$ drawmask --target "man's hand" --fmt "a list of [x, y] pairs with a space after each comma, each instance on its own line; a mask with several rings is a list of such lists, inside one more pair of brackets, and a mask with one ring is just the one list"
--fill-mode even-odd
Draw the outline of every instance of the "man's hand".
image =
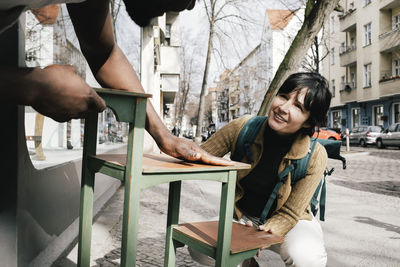
[[89, 85], [78, 75], [77, 75], [73, 66], [55, 65], [50, 65], [42, 70], [36, 81], [37, 89], [32, 101], [31, 106], [40, 113], [53, 119], [59, 122], [64, 122], [71, 119], [84, 118], [89, 111], [94, 111], [99, 112], [105, 109], [105, 103]]
[[186, 139], [177, 137], [172, 135], [173, 134], [168, 134], [168, 136], [164, 136], [163, 140], [161, 144], [159, 144], [159, 148], [165, 153], [171, 156], [178, 158], [185, 159], [189, 161], [201, 161], [208, 164], [228, 166], [234, 165], [234, 162], [226, 160], [222, 158], [216, 157], [208, 153], [195, 143]]

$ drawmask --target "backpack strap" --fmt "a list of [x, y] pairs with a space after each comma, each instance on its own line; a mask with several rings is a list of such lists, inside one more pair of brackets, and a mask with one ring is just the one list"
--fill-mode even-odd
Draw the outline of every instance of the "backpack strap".
[[265, 223], [266, 220], [270, 210], [278, 194], [279, 190], [283, 184], [284, 184], [288, 177], [288, 174], [294, 169], [294, 165], [290, 164], [279, 174], [278, 175], [278, 182], [275, 186], [261, 214], [260, 219], [259, 221], [260, 225]]
[[235, 147], [235, 151], [231, 159], [235, 161], [240, 161], [246, 156], [251, 163], [253, 160], [253, 158], [251, 150], [251, 146], [260, 130], [267, 117], [263, 116], [254, 116], [249, 119], [239, 133], [237, 141]]
[[307, 173], [308, 166], [316, 144], [316, 138], [310, 138], [310, 146], [309, 151], [306, 156], [300, 159], [296, 160], [292, 160], [290, 164], [280, 173], [278, 175], [279, 180], [269, 198], [261, 214], [259, 223], [264, 224], [266, 220], [270, 210], [277, 196], [280, 187], [284, 184], [288, 177], [288, 174], [291, 173], [291, 185], [293, 185], [299, 180], [305, 177]]
[[300, 159], [296, 160], [292, 160], [292, 164], [296, 165], [295, 166], [295, 167], [291, 173], [291, 185], [293, 185], [299, 180], [303, 178], [307, 175], [307, 171], [309, 166], [310, 160], [315, 148], [317, 140], [316, 138], [311, 137], [310, 140], [310, 147], [308, 152], [306, 156]]

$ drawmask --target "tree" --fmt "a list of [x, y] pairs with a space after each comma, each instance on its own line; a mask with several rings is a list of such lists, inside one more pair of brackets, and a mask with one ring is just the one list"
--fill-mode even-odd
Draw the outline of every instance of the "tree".
[[[202, 123], [204, 121], [205, 103], [204, 104], [206, 90], [211, 58], [211, 54], [214, 52], [220, 55], [223, 53], [214, 47], [214, 38], [219, 35], [229, 39], [232, 43], [235, 39], [230, 36], [222, 29], [224, 24], [235, 24], [237, 29], [245, 29], [247, 24], [252, 22], [243, 15], [241, 15], [246, 8], [244, 4], [248, 1], [244, 0], [203, 0], [205, 11], [207, 16], [209, 29], [207, 49], [205, 64], [201, 88], [198, 112], [197, 127], [195, 136], [200, 139]], [[235, 34], [238, 34], [237, 30]]]
[[303, 24], [292, 43], [269, 86], [269, 87], [259, 110], [258, 115], [266, 115], [271, 105], [273, 98], [276, 94], [280, 86], [289, 75], [291, 73], [298, 70], [301, 65], [302, 60], [315, 40], [315, 38], [322, 27], [326, 19], [334, 10], [338, 6], [339, 0], [308, 0], [306, 4]]
[[[190, 36], [189, 32], [182, 31], [181, 46], [181, 67], [179, 91], [176, 95], [175, 100], [175, 109], [174, 118], [173, 122], [177, 124], [180, 129], [182, 129], [182, 120], [184, 116], [187, 111], [186, 107], [188, 106], [191, 90], [200, 84], [200, 79], [201, 71], [200, 66], [196, 52], [200, 49], [197, 41], [198, 37], [197, 35], [194, 39]], [[197, 111], [196, 114], [197, 117]]]
[[181, 54], [183, 59], [182, 62], [182, 69], [181, 78], [179, 90], [176, 98], [175, 99], [175, 103], [176, 109], [175, 108], [174, 122], [179, 126], [177, 127], [182, 128], [182, 120], [184, 113], [185, 107], [188, 99], [188, 95], [192, 84], [193, 68], [193, 64], [194, 58], [186, 53], [186, 49], [184, 45], [181, 48], [182, 53]]
[[[329, 55], [329, 51], [326, 38], [324, 38], [325, 31], [323, 26], [323, 29], [319, 32], [321, 32], [321, 36], [315, 36], [312, 45], [303, 62], [302, 63], [302, 68], [310, 72], [315, 72], [319, 73], [320, 72], [320, 68], [319, 67], [321, 62]], [[321, 50], [321, 46], [324, 46], [326, 52], [322, 55], [320, 54]]]
[[119, 13], [121, 6], [122, 5], [121, 0], [111, 0], [110, 3], [110, 10], [113, 26], [114, 36], [116, 43], [117, 41], [117, 35], [116, 22], [118, 18]]

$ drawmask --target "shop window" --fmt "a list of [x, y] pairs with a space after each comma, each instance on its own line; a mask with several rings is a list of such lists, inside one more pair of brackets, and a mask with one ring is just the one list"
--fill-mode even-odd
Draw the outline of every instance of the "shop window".
[[360, 108], [353, 108], [352, 111], [352, 128], [357, 127], [360, 125]]
[[332, 111], [332, 127], [335, 128], [341, 129], [342, 124], [341, 126], [342, 119], [341, 112], [340, 110], [338, 111]]
[[382, 126], [384, 122], [382, 118], [384, 109], [383, 110], [383, 105], [378, 105], [380, 106], [374, 106], [373, 109], [373, 125]]
[[393, 123], [399, 123], [400, 121], [400, 103], [394, 103], [393, 106]]

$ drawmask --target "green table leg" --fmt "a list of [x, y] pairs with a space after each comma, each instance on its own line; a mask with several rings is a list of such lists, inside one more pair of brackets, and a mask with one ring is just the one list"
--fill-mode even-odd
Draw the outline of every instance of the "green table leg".
[[168, 205], [166, 237], [165, 249], [164, 262], [164, 267], [171, 267], [175, 266], [176, 256], [176, 250], [177, 242], [173, 240], [172, 235], [173, 231], [173, 227], [179, 223], [179, 209], [180, 203], [181, 185], [181, 181], [177, 181], [169, 183], [169, 196]]
[[221, 198], [219, 220], [218, 231], [218, 235], [216, 257], [216, 262], [215, 266], [221, 267], [225, 267], [229, 266], [230, 250], [231, 237], [232, 229], [233, 209], [234, 205], [234, 196], [236, 180], [236, 171], [230, 171], [229, 173], [228, 182], [222, 184]]
[[141, 186], [140, 188], [141, 181], [143, 146], [145, 119], [145, 115], [146, 99], [142, 100], [138, 100], [135, 109], [134, 122], [129, 124], [129, 133], [127, 151], [127, 162], [124, 182], [125, 184], [124, 207], [122, 236], [121, 259], [121, 266], [135, 266], [136, 262], [137, 243], [137, 239], [139, 224], [139, 209]]
[[97, 113], [90, 113], [85, 122], [85, 131], [84, 148], [82, 166], [82, 175], [80, 199], [79, 233], [78, 254], [78, 266], [83, 267], [90, 266], [90, 259], [91, 237], [92, 227], [93, 207], [94, 185], [94, 180], [95, 174], [88, 169], [86, 158], [90, 155], [94, 155], [96, 151], [97, 135]]

